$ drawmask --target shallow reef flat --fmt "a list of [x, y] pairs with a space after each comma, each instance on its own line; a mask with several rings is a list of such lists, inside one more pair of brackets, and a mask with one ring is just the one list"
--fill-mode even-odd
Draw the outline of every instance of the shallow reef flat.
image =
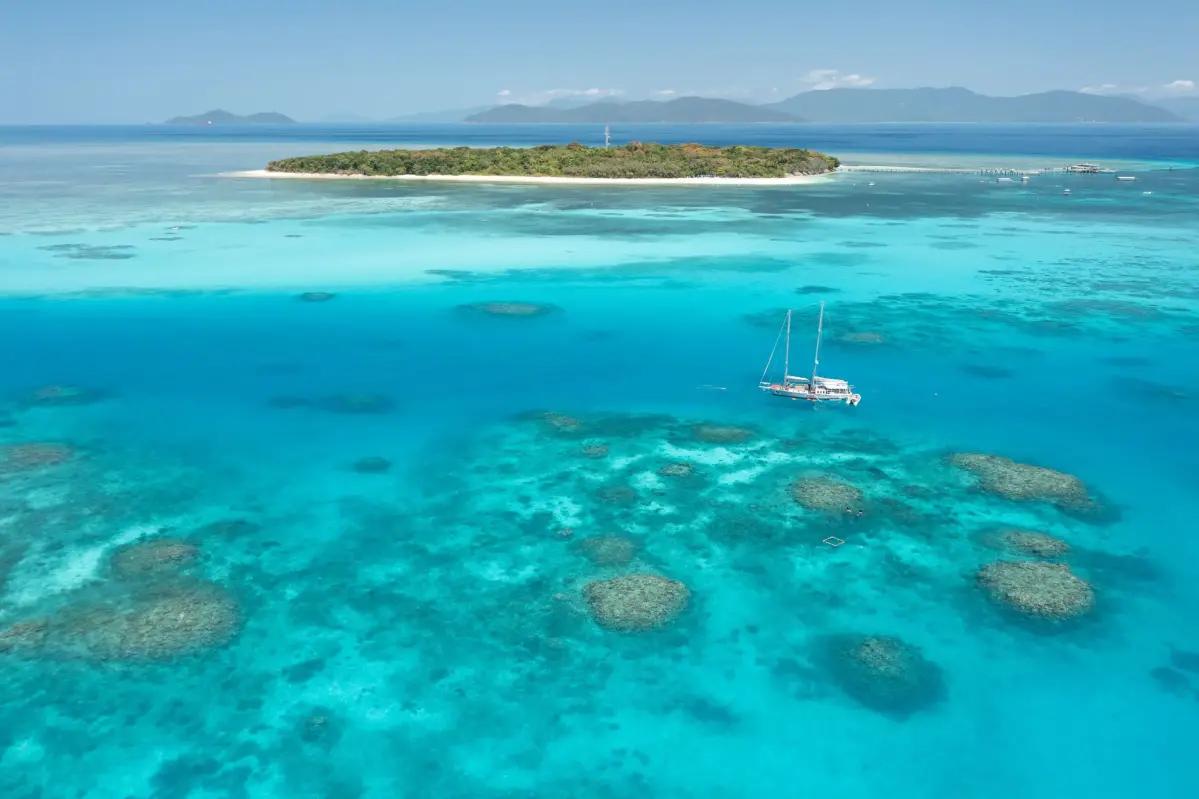
[[[329, 795], [504, 796], [551, 782], [582, 798], [629, 790], [739, 791], [718, 768], [672, 771], [678, 741], [717, 764], [733, 746], [767, 754], [775, 764], [752, 781], [758, 796], [794, 783], [797, 755], [816, 792], [853, 770], [857, 793], [947, 772], [938, 749], [988, 714], [1013, 737], [997, 745], [1007, 760], [1056, 739], [1040, 708], [1076, 713], [1083, 693], [1100, 696], [1088, 725], [1119, 712], [1153, 723], [1190, 711], [1195, 677], [1171, 661], [1169, 645], [1188, 653], [1185, 537], [1175, 535], [1188, 451], [1188, 399], [1193, 382], [1175, 326], [1189, 314], [941, 290], [869, 295], [835, 260], [807, 279], [792, 267], [737, 273], [704, 260], [679, 291], [681, 262], [565, 281], [555, 273], [459, 280], [383, 294], [308, 286], [322, 301], [279, 295], [91, 297], [87, 303], [13, 303], [31, 347], [0, 400], [1, 658], [14, 699], [0, 719], [47, 770], [0, 769], [3, 787], [18, 796], [43, 789], [36, 773], [70, 774], [79, 758], [127, 795], [188, 790], [300, 794], [314, 785]], [[751, 385], [781, 318], [745, 324], [741, 316], [798, 290], [806, 303], [830, 295], [825, 360], [866, 390], [862, 407], [806, 409], [756, 394]], [[98, 747], [56, 745], [34, 703], [50, 703]], [[1042, 335], [1031, 318], [1072, 319], [1082, 333]], [[605, 777], [575, 785], [565, 774], [599, 758]], [[1065, 385], [1123, 389], [1063, 401]], [[150, 739], [163, 755], [152, 762], [132, 756]], [[1064, 773], [1093, 773], [1090, 756], [1078, 756]], [[1000, 782], [1019, 786], [1027, 773], [1013, 765]], [[85, 777], [65, 777], [63, 789], [87, 793]], [[1102, 691], [1117, 674], [1132, 696]], [[1013, 403], [1028, 382], [1050, 388]]]
[[[1162, 304], [1142, 299], [1081, 299], [1041, 301], [1031, 298], [990, 297], [983, 295], [946, 295], [923, 292], [884, 295], [865, 302], [855, 301], [838, 302], [830, 311], [827, 326], [831, 346], [843, 347], [920, 349], [965, 354], [973, 350], [993, 350], [1010, 344], [1013, 339], [1022, 339], [1030, 348], [1045, 340], [1124, 342], [1136, 335], [1167, 336], [1181, 332], [1199, 317], [1199, 309], [1177, 304]], [[783, 309], [773, 308], [743, 315], [744, 323], [765, 328], [777, 328]]]
[[[1135, 188], [1092, 181], [1066, 197], [1046, 179], [1021, 188], [948, 175], [840, 176], [798, 189], [544, 186], [205, 180], [235, 148], [205, 146], [202, 160], [171, 162], [169, 182], [140, 160], [121, 191], [72, 161], [78, 181], [14, 209], [0, 243], [0, 339], [8, 343], [0, 389], [0, 795], [17, 799], [337, 799], [573, 797], [1196, 796], [1192, 751], [1199, 682], [1196, 514], [1199, 436], [1193, 170], [1145, 172]], [[787, 305], [797, 309], [791, 365], [809, 369], [818, 301], [827, 303], [820, 373], [850, 379], [864, 397], [860, 407], [812, 407], [762, 395], [756, 384]], [[244, 146], [245, 166], [302, 151]]]
[[[69, 457], [31, 457], [27, 441], [5, 440], [4, 528], [5, 597], [0, 648], [12, 686], [39, 683], [89, 712], [75, 720], [111, 740], [88, 758], [112, 783], [233, 785], [250, 777], [227, 765], [193, 775], [197, 757], [225, 763], [250, 754], [272, 760], [267, 773], [286, 784], [367, 785], [344, 768], [314, 773], [309, 758], [389, 751], [375, 734], [381, 724], [429, 759], [411, 760], [400, 779], [453, 796], [484, 790], [456, 730], [487, 723], [490, 769], [508, 763], [510, 786], [531, 786], [543, 770], [529, 753], [601, 746], [683, 722], [699, 736], [746, 736], [781, 708], [820, 708], [848, 722], [864, 712], [897, 723], [916, 717], [953, 718], [980, 653], [1020, 635], [1081, 651], [1119, 626], [1125, 602], [1139, 602], [1157, 584], [1153, 562], [1105, 542], [1104, 528], [1062, 511], [1063, 483], [1075, 498], [1075, 478], [1012, 461], [978, 490], [974, 454], [952, 456], [934, 445], [894, 438], [847, 418], [827, 417], [824, 428], [662, 414], [530, 411], [425, 452], [409, 501], [362, 498], [321, 513], [244, 499], [260, 491], [251, 477], [205, 474], [161, 458], [140, 463], [126, 452], [82, 447]], [[1058, 597], [1057, 569], [1070, 569], [1092, 598], [1069, 626], [1058, 605], [992, 590], [986, 576], [1013, 556], [1046, 565], [1046, 596]], [[154, 729], [176, 752], [155, 769], [124, 771], [119, 752]], [[195, 690], [209, 695], [201, 727], [163, 715], [166, 701], [187, 706]], [[640, 757], [614, 755], [610, 767], [620, 780], [650, 779]], [[251, 718], [272, 718], [252, 736], [225, 734]], [[16, 734], [39, 740], [37, 723], [26, 717]], [[581, 796], [604, 795], [600, 785], [581, 788]], [[651, 763], [663, 754], [641, 744]], [[6, 775], [10, 789], [31, 784]], [[87, 410], [60, 405], [54, 415]], [[720, 677], [736, 673], [737, 691]]]

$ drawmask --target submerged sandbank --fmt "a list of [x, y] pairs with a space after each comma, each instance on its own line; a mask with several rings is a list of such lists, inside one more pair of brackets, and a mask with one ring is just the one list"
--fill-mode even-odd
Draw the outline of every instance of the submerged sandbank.
[[276, 172], [260, 169], [234, 172], [222, 173], [217, 177], [272, 179], [329, 180], [370, 180], [435, 181], [477, 183], [498, 183], [600, 185], [614, 184], [631, 185], [723, 185], [754, 186], [805, 185], [819, 182], [827, 178], [829, 174], [813, 175], [798, 175], [779, 178], [730, 178], [708, 177], [678, 178], [600, 178], [514, 175], [493, 176], [489, 175], [410, 175], [376, 176], [356, 174]]

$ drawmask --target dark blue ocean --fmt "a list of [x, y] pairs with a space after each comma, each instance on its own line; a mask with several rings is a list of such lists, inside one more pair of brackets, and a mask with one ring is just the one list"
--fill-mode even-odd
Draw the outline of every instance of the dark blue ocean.
[[[799, 186], [572, 186], [258, 180], [217, 177], [286, 156], [366, 147], [602, 142], [602, 129], [567, 126], [298, 126], [282, 128], [0, 128], [0, 797], [19, 799], [681, 797], [1185, 797], [1199, 794], [1199, 536], [1199, 127], [727, 126], [612, 128], [613, 139], [807, 146], [860, 166], [955, 167], [959, 172], [851, 172]], [[786, 309], [793, 309], [792, 372], [811, 371], [819, 302], [826, 304], [819, 372], [851, 381], [863, 400], [857, 407], [790, 402], [757, 390]], [[1051, 173], [1006, 183], [981, 169], [1038, 169], [1091, 159], [1137, 179]]]

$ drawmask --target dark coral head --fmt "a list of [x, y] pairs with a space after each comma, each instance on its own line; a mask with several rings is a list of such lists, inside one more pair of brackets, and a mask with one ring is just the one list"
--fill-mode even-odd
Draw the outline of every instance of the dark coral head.
[[938, 704], [945, 698], [946, 690], [942, 669], [926, 657], [918, 647], [894, 636], [846, 634], [826, 636], [817, 642], [816, 659], [822, 671], [850, 697], [867, 708], [898, 718], [904, 718]]

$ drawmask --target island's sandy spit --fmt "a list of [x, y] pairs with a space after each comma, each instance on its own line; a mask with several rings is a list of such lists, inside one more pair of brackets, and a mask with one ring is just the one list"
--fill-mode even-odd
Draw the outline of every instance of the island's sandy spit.
[[331, 180], [396, 180], [492, 183], [576, 184], [597, 185], [618, 184], [641, 185], [700, 185], [757, 186], [807, 185], [827, 179], [828, 175], [808, 175], [779, 178], [596, 178], [541, 176], [437, 175], [416, 175], [372, 176], [357, 174], [270, 172], [266, 169], [220, 173], [218, 177], [270, 179]]

